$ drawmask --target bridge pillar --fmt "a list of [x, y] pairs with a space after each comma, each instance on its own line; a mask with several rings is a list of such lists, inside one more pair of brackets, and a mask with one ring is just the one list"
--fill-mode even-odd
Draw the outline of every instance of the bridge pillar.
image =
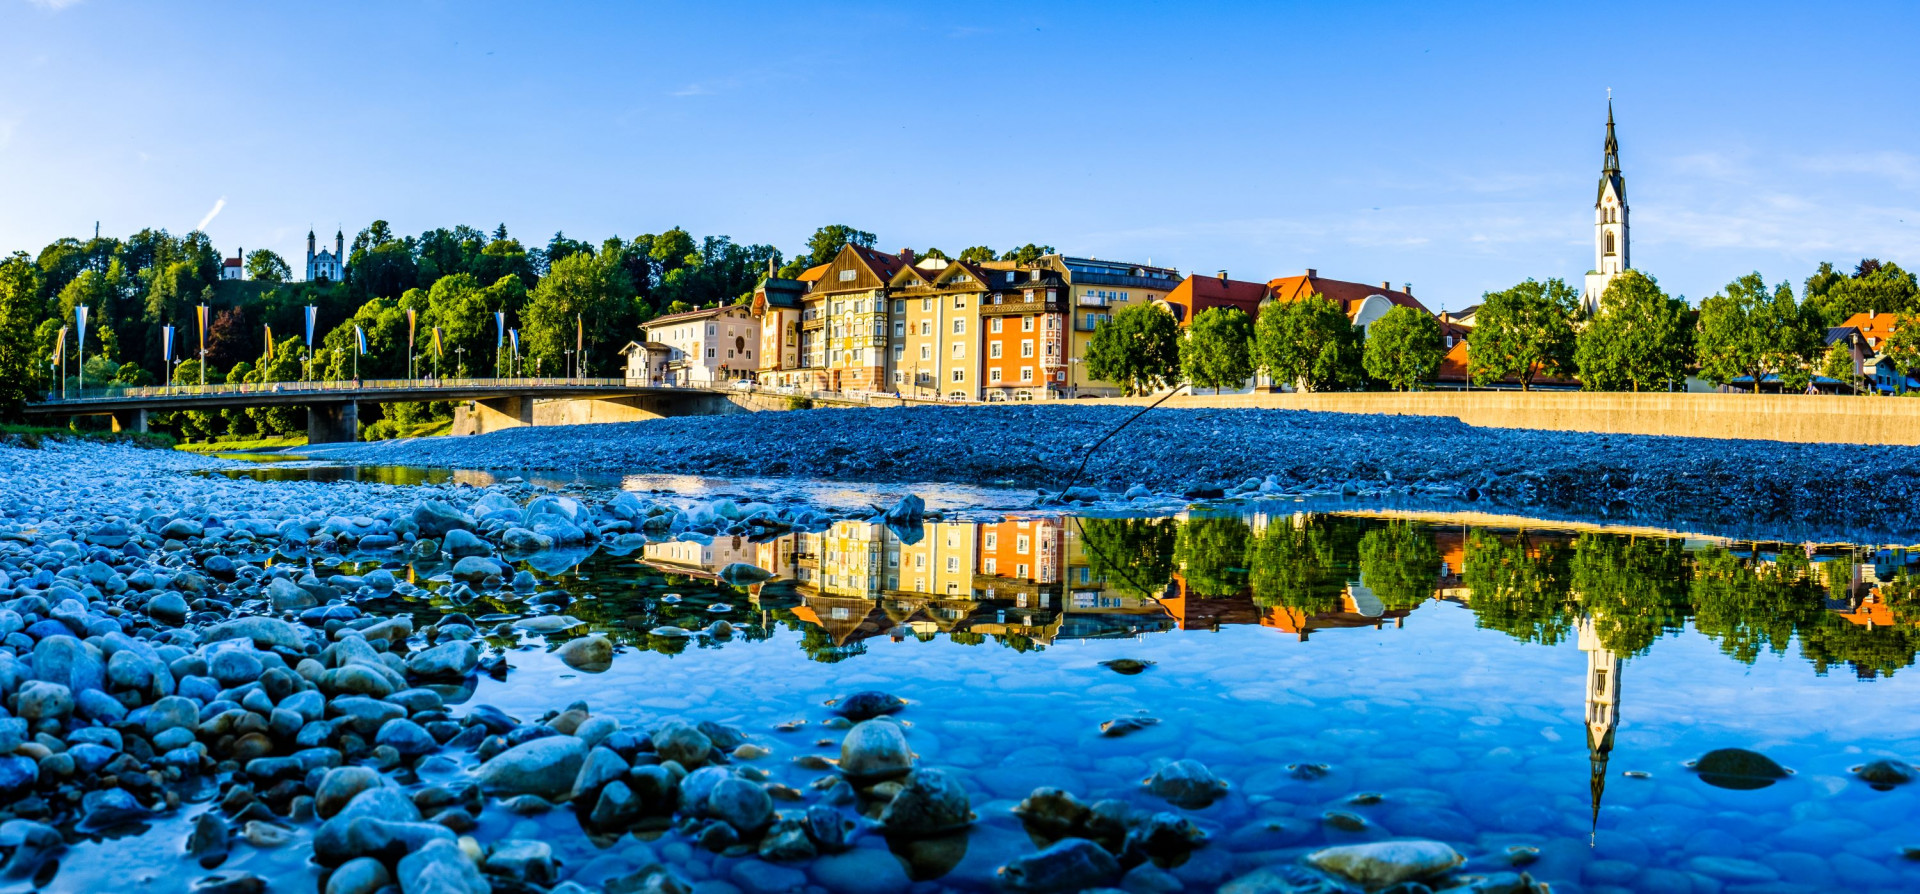
[[534, 399], [530, 397], [504, 397], [495, 399], [474, 401], [471, 417], [473, 434], [480, 434], [534, 424]]
[[310, 444], [355, 442], [359, 436], [357, 403], [351, 402], [311, 405], [308, 410], [308, 438]]
[[137, 432], [144, 433], [149, 431], [148, 422], [148, 412], [144, 410], [126, 410], [111, 414], [113, 432]]

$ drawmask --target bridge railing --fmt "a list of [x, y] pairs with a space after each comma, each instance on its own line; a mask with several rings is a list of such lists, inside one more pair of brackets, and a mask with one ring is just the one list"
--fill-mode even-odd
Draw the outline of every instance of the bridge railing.
[[183, 396], [221, 396], [259, 394], [407, 391], [498, 389], [554, 388], [559, 389], [587, 387], [712, 390], [702, 386], [678, 386], [656, 383], [643, 383], [622, 378], [556, 377], [515, 377], [511, 378], [439, 378], [332, 380], [165, 386], [112, 386], [67, 390], [64, 396], [56, 391], [37, 403], [61, 405], [149, 398], [175, 398]]

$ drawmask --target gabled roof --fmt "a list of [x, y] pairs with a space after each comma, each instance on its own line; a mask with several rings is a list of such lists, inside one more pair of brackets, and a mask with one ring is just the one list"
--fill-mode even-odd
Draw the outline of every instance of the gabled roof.
[[229, 268], [234, 268], [241, 267], [243, 263], [242, 259], [238, 257], [228, 258], [223, 259], [223, 266]]
[[1827, 328], [1823, 344], [1830, 345], [1836, 342], [1862, 336], [1858, 329], [1851, 326], [1841, 326]]
[[830, 267], [831, 262], [808, 268], [797, 276], [797, 280], [804, 283], [810, 283], [818, 281]]
[[642, 330], [651, 329], [666, 324], [674, 324], [722, 316], [734, 311], [745, 311], [740, 305], [723, 305], [718, 307], [684, 312], [657, 317], [642, 324]]
[[1374, 285], [1319, 277], [1316, 271], [1310, 270], [1303, 275], [1275, 278], [1267, 284], [1277, 300], [1286, 302], [1299, 301], [1316, 293], [1340, 303], [1351, 318], [1358, 309], [1358, 305], [1368, 297], [1379, 295], [1395, 305], [1411, 307], [1424, 313], [1431, 313], [1407, 291], [1391, 289], [1386, 283]]
[[808, 284], [799, 280], [774, 277], [769, 277], [756, 289], [752, 305], [754, 314], [763, 313], [766, 307], [787, 308], [800, 308], [802, 298], [808, 290]]
[[1855, 329], [1868, 339], [1870, 345], [1878, 348], [1895, 330], [1897, 323], [1897, 315], [1893, 313], [1869, 313], [1864, 312], [1855, 314], [1843, 322], [1842, 327]]

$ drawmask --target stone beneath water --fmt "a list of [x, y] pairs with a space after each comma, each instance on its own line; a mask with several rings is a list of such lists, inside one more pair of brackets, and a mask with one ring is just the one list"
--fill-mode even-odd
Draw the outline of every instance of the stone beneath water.
[[1159, 722], [1158, 718], [1134, 716], [1113, 719], [1102, 723], [1100, 727], [1102, 735], [1108, 737], [1120, 737], [1149, 728]]
[[1228, 788], [1227, 783], [1219, 779], [1201, 762], [1189, 758], [1166, 764], [1144, 782], [1149, 792], [1179, 807], [1190, 809], [1204, 808], [1225, 794]]
[[556, 651], [557, 656], [570, 668], [595, 673], [610, 669], [614, 653], [612, 641], [603, 635], [595, 634], [570, 640], [560, 646]]
[[998, 869], [998, 877], [1001, 885], [1010, 890], [1028, 892], [1068, 892], [1100, 887], [1112, 882], [1120, 873], [1120, 864], [1113, 855], [1093, 841], [1080, 838], [1067, 838], [1036, 853], [1015, 858]]
[[1790, 775], [1789, 771], [1764, 755], [1740, 748], [1725, 748], [1708, 752], [1691, 765], [1703, 782], [1722, 788], [1736, 790], [1749, 790], [1763, 788]]
[[1442, 842], [1427, 840], [1407, 840], [1366, 843], [1327, 848], [1308, 854], [1305, 859], [1312, 866], [1357, 882], [1371, 889], [1383, 888], [1401, 883], [1426, 879], [1448, 871], [1462, 864], [1466, 859], [1450, 846]]
[[965, 788], [944, 772], [936, 769], [924, 769], [915, 773], [906, 787], [896, 795], [883, 811], [879, 819], [881, 826], [889, 835], [930, 836], [943, 834], [964, 828], [975, 819]]
[[1157, 663], [1152, 661], [1124, 658], [1101, 661], [1100, 665], [1122, 675], [1135, 675], [1143, 672]]
[[1883, 759], [1852, 768], [1856, 776], [1877, 790], [1889, 790], [1893, 787], [1906, 784], [1912, 781], [1914, 774], [1914, 767], [1899, 760]]
[[906, 707], [907, 702], [890, 694], [876, 691], [862, 691], [827, 703], [834, 713], [858, 722], [898, 712]]
[[725, 583], [738, 585], [751, 584], [770, 579], [773, 575], [764, 569], [748, 563], [730, 563], [718, 572], [719, 579]]

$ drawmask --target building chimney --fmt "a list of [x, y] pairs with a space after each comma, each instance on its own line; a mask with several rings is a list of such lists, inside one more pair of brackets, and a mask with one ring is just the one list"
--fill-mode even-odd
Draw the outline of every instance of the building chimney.
[[1403, 292], [1410, 297], [1412, 296], [1412, 288], [1411, 283], [1403, 283]]
[[1223, 285], [1228, 281], [1228, 270], [1222, 269], [1217, 272], [1217, 276]]
[[1392, 291], [1391, 285], [1390, 281], [1382, 281], [1382, 287], [1383, 291]]
[[915, 258], [915, 253], [913, 249], [909, 248], [903, 248], [898, 254], [906, 263], [911, 264]]
[[1317, 275], [1317, 270], [1314, 268], [1306, 268], [1305, 275], [1308, 278], [1315, 278]]

